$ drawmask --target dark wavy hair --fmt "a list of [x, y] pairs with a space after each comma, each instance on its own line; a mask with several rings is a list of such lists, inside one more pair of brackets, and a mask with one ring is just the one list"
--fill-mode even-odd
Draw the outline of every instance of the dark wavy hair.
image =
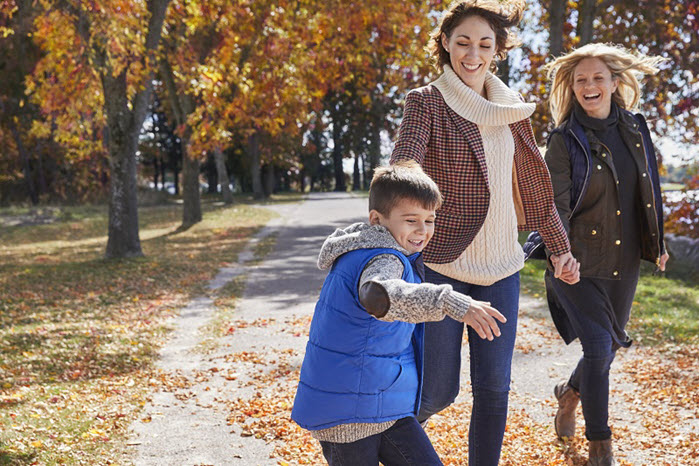
[[490, 66], [493, 73], [497, 70], [497, 62], [505, 59], [509, 50], [521, 45], [521, 42], [511, 28], [520, 24], [526, 4], [523, 0], [510, 0], [506, 1], [492, 0], [469, 0], [461, 1], [457, 0], [451, 4], [450, 8], [444, 13], [439, 25], [432, 33], [427, 49], [434, 61], [437, 68], [442, 71], [445, 64], [450, 64], [450, 55], [442, 45], [441, 37], [444, 33], [447, 38], [451, 37], [453, 30], [467, 18], [473, 16], [478, 16], [486, 20], [495, 33], [496, 50], [495, 59]]

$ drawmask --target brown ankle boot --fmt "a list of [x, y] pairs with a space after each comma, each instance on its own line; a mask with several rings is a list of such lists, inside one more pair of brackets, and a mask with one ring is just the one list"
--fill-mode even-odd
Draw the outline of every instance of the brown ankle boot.
[[613, 456], [612, 445], [612, 439], [606, 439], [608, 440], [589, 441], [589, 459], [585, 466], [615, 466], [616, 464]]
[[561, 440], [564, 437], [573, 438], [575, 434], [575, 411], [580, 399], [579, 394], [566, 382], [561, 382], [554, 387], [554, 394], [559, 404], [554, 423], [556, 433]]

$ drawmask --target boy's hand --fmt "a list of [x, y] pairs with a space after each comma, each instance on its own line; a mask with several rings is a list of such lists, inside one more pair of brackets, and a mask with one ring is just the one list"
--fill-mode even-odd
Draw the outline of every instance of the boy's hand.
[[487, 339], [491, 341], [496, 337], [500, 335], [500, 331], [495, 319], [505, 324], [507, 320], [501, 313], [491, 306], [489, 302], [480, 301], [473, 299], [471, 304], [462, 321], [472, 327], [482, 339]]

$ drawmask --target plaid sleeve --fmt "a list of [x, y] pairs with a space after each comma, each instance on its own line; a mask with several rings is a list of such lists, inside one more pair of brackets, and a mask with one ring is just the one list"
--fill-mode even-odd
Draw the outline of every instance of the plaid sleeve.
[[403, 118], [399, 128], [398, 137], [389, 162], [392, 164], [399, 160], [412, 159], [422, 165], [430, 138], [430, 133], [431, 125], [429, 113], [425, 107], [424, 102], [424, 97], [419, 90], [413, 90], [407, 95], [404, 109]]
[[561, 222], [558, 212], [552, 204], [551, 215], [548, 221], [545, 222], [538, 231], [541, 236], [546, 247], [552, 253], [556, 255], [561, 255], [571, 251], [571, 249], [567, 234]]

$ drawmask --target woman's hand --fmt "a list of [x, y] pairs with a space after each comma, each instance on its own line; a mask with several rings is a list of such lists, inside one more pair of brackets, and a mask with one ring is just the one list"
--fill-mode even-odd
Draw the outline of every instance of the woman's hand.
[[661, 255], [659, 260], [658, 267], [661, 271], [665, 271], [666, 265], [667, 262], [669, 258], [669, 254], [666, 252]]
[[480, 301], [473, 299], [462, 321], [472, 327], [482, 339], [487, 339], [491, 341], [496, 337], [500, 335], [500, 331], [495, 319], [505, 324], [507, 320], [501, 313], [491, 306], [489, 302]]
[[550, 260], [554, 267], [554, 276], [571, 285], [576, 283], [580, 280], [580, 275], [579, 271], [580, 267], [580, 263], [574, 258], [571, 252], [569, 252], [559, 256], [555, 255], [550, 255]]

